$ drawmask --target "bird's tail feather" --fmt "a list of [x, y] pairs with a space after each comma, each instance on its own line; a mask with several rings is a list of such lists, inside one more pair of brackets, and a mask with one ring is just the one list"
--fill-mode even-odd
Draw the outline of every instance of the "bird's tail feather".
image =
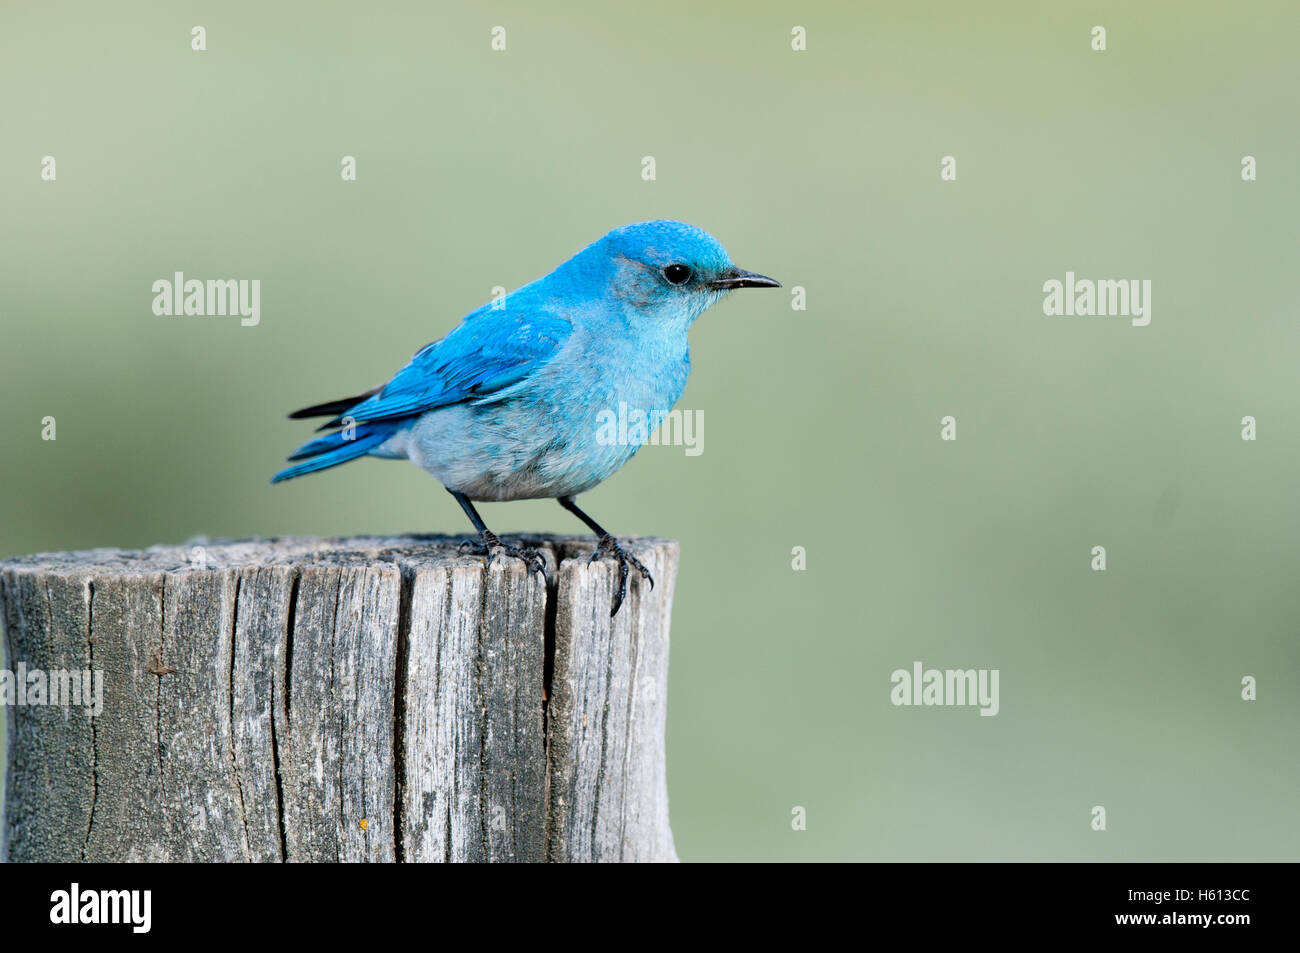
[[288, 461], [303, 460], [303, 462], [283, 470], [273, 476], [271, 482], [276, 483], [309, 473], [329, 468], [366, 455], [383, 443], [401, 427], [402, 423], [397, 420], [362, 424], [320, 437], [302, 446], [289, 457]]
[[341, 414], [382, 390], [382, 385], [352, 397], [343, 398], [314, 405], [294, 411], [288, 415], [289, 419], [303, 419], [313, 417], [325, 416], [334, 417]]

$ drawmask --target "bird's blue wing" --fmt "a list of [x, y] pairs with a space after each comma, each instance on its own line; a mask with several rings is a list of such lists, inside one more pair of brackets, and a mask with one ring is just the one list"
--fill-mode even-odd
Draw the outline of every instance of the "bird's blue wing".
[[353, 403], [337, 401], [307, 409], [299, 415], [326, 408], [338, 414], [317, 432], [341, 427], [347, 419], [350, 425], [303, 445], [288, 460], [301, 462], [274, 475], [273, 483], [336, 466], [370, 453], [401, 429], [409, 419], [432, 409], [468, 400], [489, 401], [506, 393], [511, 386], [525, 380], [555, 354], [574, 329], [570, 320], [537, 307], [517, 307], [501, 311], [488, 305], [470, 314], [457, 328], [441, 340], [423, 348], [386, 386], [370, 395], [362, 395]]
[[554, 355], [573, 330], [569, 319], [538, 309], [494, 310], [489, 304], [470, 314], [463, 323], [444, 338], [423, 348], [382, 390], [347, 410], [327, 426], [339, 424], [345, 415], [357, 422], [371, 422], [413, 416], [439, 407], [472, 399], [489, 399], [494, 394], [525, 379]]

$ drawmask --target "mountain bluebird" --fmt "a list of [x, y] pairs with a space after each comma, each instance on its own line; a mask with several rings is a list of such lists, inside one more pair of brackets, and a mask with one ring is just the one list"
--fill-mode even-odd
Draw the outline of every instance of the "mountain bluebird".
[[649, 571], [573, 501], [576, 496], [604, 481], [629, 460], [644, 440], [602, 440], [601, 422], [624, 406], [649, 414], [666, 412], [681, 396], [690, 368], [687, 330], [704, 311], [734, 288], [781, 286], [776, 280], [735, 267], [722, 245], [705, 231], [677, 221], [652, 221], [617, 228], [544, 276], [470, 313], [455, 330], [419, 351], [385, 386], [356, 396], [311, 406], [290, 414], [290, 418], [331, 417], [318, 431], [333, 431], [300, 447], [288, 460], [303, 461], [274, 475], [274, 483], [366, 456], [408, 459], [437, 478], [461, 506], [478, 533], [483, 554], [490, 561], [499, 555], [515, 556], [544, 571], [538, 552], [504, 545], [482, 520], [472, 502], [553, 498], [584, 522], [600, 540], [591, 557], [613, 556], [621, 570], [611, 615], [616, 614], [625, 596], [630, 565], [654, 585]]

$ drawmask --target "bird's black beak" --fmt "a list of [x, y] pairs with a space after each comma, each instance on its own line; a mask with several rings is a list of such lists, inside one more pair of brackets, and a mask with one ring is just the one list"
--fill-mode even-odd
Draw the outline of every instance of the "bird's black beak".
[[729, 290], [741, 288], [760, 287], [781, 287], [780, 283], [774, 279], [738, 268], [733, 268], [708, 284], [709, 287], [716, 290]]

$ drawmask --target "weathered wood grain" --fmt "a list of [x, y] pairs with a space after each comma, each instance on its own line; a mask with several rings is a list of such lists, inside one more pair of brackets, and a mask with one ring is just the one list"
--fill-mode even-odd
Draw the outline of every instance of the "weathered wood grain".
[[119, 860], [178, 861], [675, 861], [669, 824], [663, 747], [669, 624], [678, 547], [670, 541], [639, 538], [628, 545], [655, 575], [655, 591], [632, 574], [627, 602], [615, 619], [608, 617], [618, 567], [611, 559], [588, 563], [593, 540], [574, 537], [528, 539], [547, 559], [547, 580], [510, 558], [485, 563], [459, 551], [459, 538], [403, 537], [336, 540], [286, 539], [43, 555], [0, 562], [0, 604], [9, 668], [102, 672], [103, 710], [92, 716], [85, 707], [28, 705], [9, 707], [3, 850], [10, 861]]
[[616, 578], [612, 564], [587, 563], [585, 549], [562, 546], [557, 608], [553, 687], [554, 697], [549, 707], [550, 853], [576, 861], [670, 861], [676, 859], [668, 819], [664, 745], [669, 625], [677, 556], [676, 543], [667, 543], [637, 554], [657, 581], [654, 592], [644, 585], [629, 591], [629, 610], [611, 619], [608, 610]]

